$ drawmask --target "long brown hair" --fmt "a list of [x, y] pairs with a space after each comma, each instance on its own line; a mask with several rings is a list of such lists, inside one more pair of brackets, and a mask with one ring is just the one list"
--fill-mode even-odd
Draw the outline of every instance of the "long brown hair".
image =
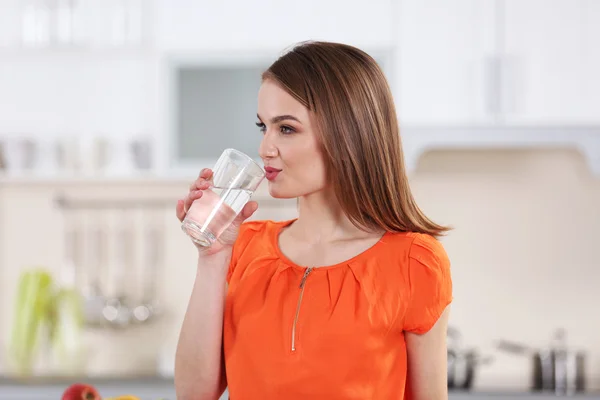
[[329, 179], [343, 211], [356, 227], [368, 230], [382, 229], [393, 232], [418, 232], [439, 236], [451, 228], [439, 225], [428, 219], [418, 207], [411, 192], [405, 168], [397, 118], [392, 95], [386, 77], [374, 59], [361, 50], [346, 44], [310, 41], [300, 43], [276, 60], [263, 74], [262, 79], [274, 81], [311, 111], [319, 134]]

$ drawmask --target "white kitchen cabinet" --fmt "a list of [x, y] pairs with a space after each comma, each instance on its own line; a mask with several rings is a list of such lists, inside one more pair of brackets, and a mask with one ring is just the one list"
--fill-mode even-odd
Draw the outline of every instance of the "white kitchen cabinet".
[[105, 135], [111, 137], [132, 137], [154, 131], [154, 124], [149, 117], [153, 115], [152, 101], [156, 96], [156, 79], [154, 79], [156, 58], [152, 52], [118, 50], [54, 49], [0, 50], [0, 133], [21, 133], [35, 137], [57, 137], [63, 135]]
[[357, 0], [307, 0], [300, 2], [280, 2], [269, 0], [228, 2], [183, 0], [158, 0], [156, 13], [158, 24], [156, 32], [159, 48], [166, 50], [242, 50], [282, 50], [296, 42], [314, 39], [346, 42], [367, 47], [386, 47], [392, 40], [392, 9], [394, 0], [376, 0], [369, 2]]
[[584, 154], [592, 172], [600, 176], [600, 23], [600, 1], [592, 0], [402, 0], [398, 13], [397, 37], [399, 42], [398, 78], [393, 86], [401, 124], [408, 168], [414, 170], [422, 153], [433, 149], [545, 148], [562, 147], [576, 148]]
[[495, 107], [493, 88], [485, 83], [494, 78], [485, 71], [491, 72], [493, 67], [493, 1], [486, 0], [402, 0], [398, 15], [399, 56], [398, 69], [399, 78], [394, 88], [400, 120], [403, 125], [461, 125], [488, 122], [492, 116]]
[[532, 126], [589, 125], [600, 123], [600, 33], [600, 1], [590, 0], [403, 0], [400, 6], [398, 35], [400, 44], [399, 79], [395, 88], [401, 123], [408, 126], [500, 124], [509, 126], [522, 125]]
[[583, 39], [587, 45], [585, 45], [586, 51], [583, 60], [584, 69], [583, 74], [588, 77], [582, 91], [585, 102], [581, 105], [585, 110], [585, 114], [590, 116], [596, 124], [600, 119], [600, 1], [594, 0], [586, 0], [582, 2], [584, 8]]
[[502, 109], [505, 121], [510, 124], [538, 125], [542, 124], [565, 125], [583, 125], [600, 123], [600, 79], [598, 75], [600, 51], [600, 2], [593, 0], [503, 0], [499, 11], [504, 13], [504, 25], [499, 27], [503, 41]]

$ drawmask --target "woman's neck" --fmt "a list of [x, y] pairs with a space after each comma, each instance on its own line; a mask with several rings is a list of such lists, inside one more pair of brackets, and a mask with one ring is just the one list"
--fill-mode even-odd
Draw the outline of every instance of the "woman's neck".
[[339, 240], [346, 240], [370, 236], [375, 233], [370, 232], [366, 232], [356, 227], [343, 212], [334, 194], [324, 190], [304, 196], [299, 199], [298, 212], [298, 220], [292, 225], [295, 237], [308, 242], [331, 242]]

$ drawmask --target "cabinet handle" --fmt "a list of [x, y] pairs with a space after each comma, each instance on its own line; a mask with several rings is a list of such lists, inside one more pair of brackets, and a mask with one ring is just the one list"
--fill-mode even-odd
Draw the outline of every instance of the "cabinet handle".
[[501, 77], [502, 69], [500, 56], [489, 56], [485, 59], [484, 72], [484, 95], [485, 107], [487, 115], [494, 117], [495, 119], [499, 118], [501, 111]]
[[517, 114], [518, 110], [519, 88], [522, 87], [519, 83], [519, 75], [522, 71], [519, 64], [519, 59], [512, 55], [506, 55], [503, 59], [500, 73], [502, 86], [500, 87], [501, 93], [502, 108], [504, 115], [508, 115], [513, 116]]

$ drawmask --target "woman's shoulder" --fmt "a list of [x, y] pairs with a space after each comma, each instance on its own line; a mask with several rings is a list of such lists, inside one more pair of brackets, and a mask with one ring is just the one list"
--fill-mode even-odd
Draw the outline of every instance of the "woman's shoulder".
[[444, 246], [441, 241], [432, 235], [421, 233], [412, 233], [413, 239], [410, 248], [409, 257], [414, 260], [421, 262], [425, 264], [430, 264], [432, 260], [437, 264], [445, 264], [449, 263], [448, 256]]
[[409, 281], [414, 281], [416, 277], [426, 280], [442, 280], [449, 279], [451, 262], [445, 248], [441, 241], [430, 234], [411, 232], [405, 232], [403, 233], [387, 233], [382, 258], [388, 266], [393, 265], [398, 268], [394, 270], [403, 276]]
[[237, 237], [260, 237], [261, 234], [266, 234], [273, 233], [285, 225], [290, 223], [290, 221], [276, 221], [268, 219], [263, 220], [252, 220], [243, 222], [240, 227], [239, 236]]
[[249, 248], [254, 248], [258, 244], [260, 244], [260, 248], [264, 250], [264, 245], [271, 244], [276, 241], [278, 231], [285, 225], [290, 223], [291, 221], [258, 220], [252, 220], [250, 221], [246, 221], [241, 224], [238, 236], [234, 245], [234, 255], [245, 251]]
[[429, 234], [414, 232], [388, 232], [382, 240], [387, 245], [386, 248], [390, 255], [400, 256], [419, 261], [423, 261], [428, 258], [438, 258], [442, 261], [448, 258], [445, 248], [439, 239]]
[[232, 256], [227, 278], [227, 282], [231, 284], [238, 281], [245, 272], [250, 264], [256, 266], [265, 264], [275, 254], [274, 245], [276, 242], [278, 230], [290, 221], [258, 220], [250, 220], [241, 224], [238, 236], [233, 246]]

